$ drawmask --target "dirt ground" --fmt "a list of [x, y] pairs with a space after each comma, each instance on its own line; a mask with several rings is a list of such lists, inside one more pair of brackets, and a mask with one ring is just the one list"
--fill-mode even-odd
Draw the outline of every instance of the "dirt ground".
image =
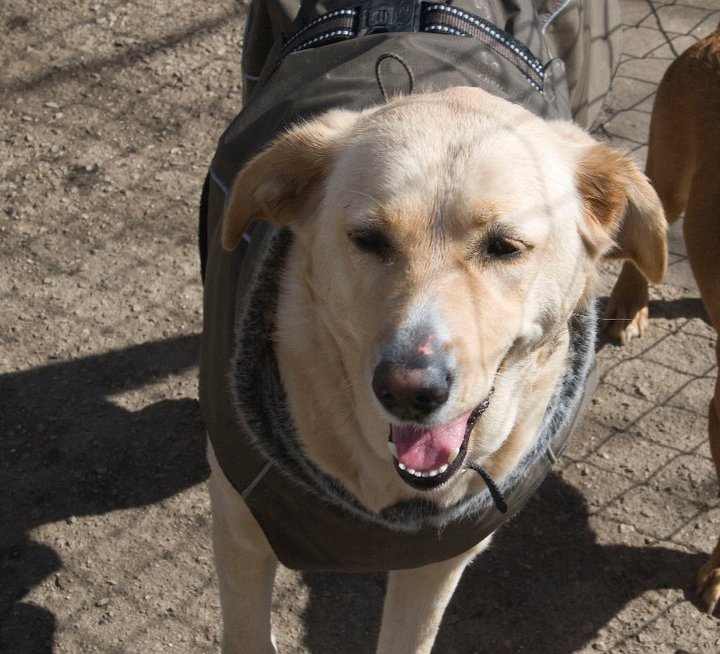
[[[218, 652], [219, 608], [212, 562], [203, 429], [198, 411], [196, 381], [202, 293], [196, 249], [196, 208], [204, 175], [219, 134], [240, 108], [239, 63], [246, 4], [229, 2], [70, 0], [4, 0], [0, 5], [0, 485], [0, 651], [4, 654], [114, 654]], [[718, 620], [704, 614], [694, 592], [694, 575], [720, 533], [717, 484], [705, 440], [706, 407], [714, 377], [713, 337], [689, 273], [681, 239], [674, 235], [669, 282], [654, 290], [652, 331], [627, 349], [605, 344], [600, 353], [603, 384], [569, 452], [522, 514], [500, 532], [492, 548], [467, 572], [444, 620], [435, 651], [462, 654], [490, 652], [708, 654], [720, 651]], [[373, 652], [384, 582], [382, 576], [304, 575], [282, 569], [277, 584], [274, 619], [281, 653]], [[660, 44], [635, 51], [658, 31], [657, 8], [670, 4], [627, 0], [628, 52], [599, 130], [641, 158], [653, 89], [674, 53]], [[681, 44], [709, 32], [716, 0], [683, 3], [690, 24], [663, 31]], [[600, 292], [606, 294], [615, 268], [607, 267]]]

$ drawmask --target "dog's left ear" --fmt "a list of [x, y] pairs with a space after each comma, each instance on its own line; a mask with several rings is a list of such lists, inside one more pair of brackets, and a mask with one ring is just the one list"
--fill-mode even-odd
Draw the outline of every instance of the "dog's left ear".
[[630, 259], [644, 276], [653, 283], [661, 283], [667, 268], [667, 251], [666, 222], [662, 205], [655, 191], [646, 177], [629, 157], [614, 149], [593, 139], [581, 129], [568, 123], [557, 125], [562, 134], [582, 147], [576, 170], [576, 182], [585, 208], [585, 219], [581, 228], [581, 233], [586, 245], [598, 256]]
[[358, 114], [350, 111], [334, 110], [315, 120], [295, 126], [274, 140], [264, 151], [252, 158], [238, 174], [233, 184], [230, 199], [224, 213], [222, 232], [222, 246], [227, 250], [234, 250], [253, 219], [262, 218], [281, 226], [286, 226], [294, 221], [308, 216], [318, 204], [321, 183], [328, 174], [349, 129], [356, 121]]

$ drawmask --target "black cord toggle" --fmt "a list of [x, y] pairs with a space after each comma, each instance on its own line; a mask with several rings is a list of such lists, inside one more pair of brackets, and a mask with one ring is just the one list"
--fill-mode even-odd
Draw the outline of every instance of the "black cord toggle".
[[508, 509], [507, 503], [503, 495], [489, 474], [479, 465], [472, 462], [467, 462], [465, 467], [478, 473], [486, 484], [497, 509], [502, 513], [507, 513]]

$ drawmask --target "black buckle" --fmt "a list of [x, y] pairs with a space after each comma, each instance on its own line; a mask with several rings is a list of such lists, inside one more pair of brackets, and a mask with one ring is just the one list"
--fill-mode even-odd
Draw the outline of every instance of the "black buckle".
[[365, 35], [392, 32], [415, 32], [419, 30], [420, 14], [420, 0], [370, 0], [361, 6], [360, 20], [358, 30], [358, 35]]

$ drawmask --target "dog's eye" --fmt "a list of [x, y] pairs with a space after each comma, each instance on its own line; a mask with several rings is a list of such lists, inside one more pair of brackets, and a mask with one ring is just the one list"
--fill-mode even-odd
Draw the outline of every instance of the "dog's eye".
[[385, 235], [378, 230], [372, 229], [360, 229], [351, 231], [347, 234], [350, 240], [356, 248], [362, 251], [379, 257], [384, 260], [389, 260], [393, 252], [393, 245]]
[[493, 236], [488, 241], [486, 247], [487, 255], [493, 258], [512, 258], [521, 254], [525, 248], [523, 244], [516, 240], [499, 236]]

